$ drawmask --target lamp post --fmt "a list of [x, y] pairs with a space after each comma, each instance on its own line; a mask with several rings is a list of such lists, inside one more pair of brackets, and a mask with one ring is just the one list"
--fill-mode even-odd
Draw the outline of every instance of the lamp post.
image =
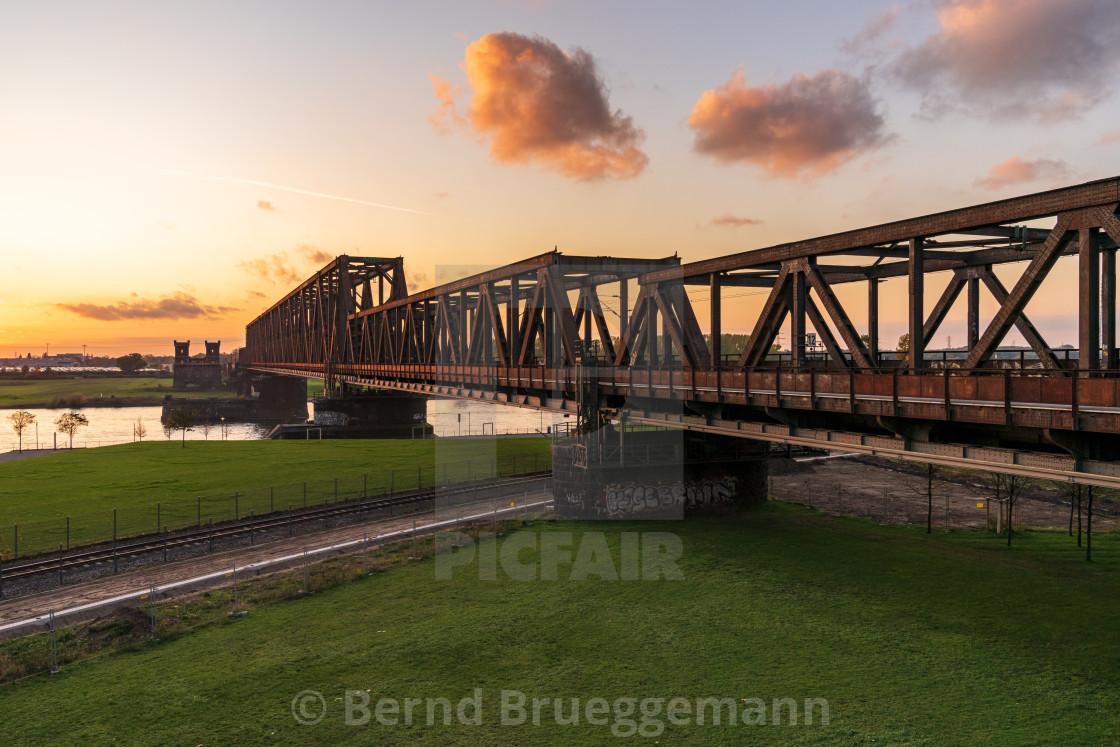
[[227, 433], [225, 422], [225, 417], [223, 416], [219, 418], [221, 422], [222, 439], [226, 441]]

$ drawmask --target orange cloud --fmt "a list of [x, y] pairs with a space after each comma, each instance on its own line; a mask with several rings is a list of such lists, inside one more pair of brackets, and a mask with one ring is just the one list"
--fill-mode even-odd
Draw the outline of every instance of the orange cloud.
[[804, 171], [813, 176], [829, 173], [866, 151], [879, 147], [889, 139], [883, 132], [884, 122], [866, 84], [845, 72], [825, 70], [811, 77], [796, 73], [786, 84], [748, 87], [742, 71], [736, 71], [724, 86], [702, 93], [687, 121], [696, 133], [694, 145], [696, 151], [725, 163], [741, 161], [760, 167], [773, 176], [793, 177]]
[[257, 207], [260, 209], [271, 211], [275, 210], [275, 206], [269, 201], [261, 200], [257, 202]]
[[757, 219], [737, 217], [729, 213], [725, 213], [709, 221], [710, 225], [720, 227], [738, 228], [746, 226], [759, 225], [764, 222]]
[[286, 252], [279, 252], [262, 258], [240, 261], [237, 266], [244, 271], [275, 283], [293, 282], [300, 279], [300, 275], [289, 262]]
[[299, 265], [323, 265], [335, 258], [333, 255], [312, 245], [301, 245], [294, 250], [302, 259], [302, 263], [290, 261], [288, 252], [282, 251], [261, 258], [240, 261], [237, 266], [244, 271], [276, 284], [291, 283], [304, 279], [307, 273], [307, 269], [301, 269]]
[[1069, 167], [1064, 161], [1048, 159], [1024, 160], [1018, 157], [1012, 157], [992, 167], [988, 176], [976, 179], [974, 184], [991, 189], [997, 189], [1009, 185], [1045, 179], [1058, 178], [1069, 174]]
[[437, 77], [430, 76], [440, 107], [430, 116], [432, 126], [439, 132], [447, 132], [452, 122], [490, 140], [491, 156], [500, 163], [523, 164], [534, 162], [581, 182], [611, 177], [623, 179], [638, 177], [649, 161], [639, 147], [645, 135], [630, 118], [610, 109], [607, 93], [591, 54], [579, 48], [569, 54], [544, 37], [503, 32], [488, 34], [468, 46], [463, 67], [474, 93], [466, 117], [459, 115], [455, 105], [458, 87]]
[[1096, 144], [1101, 146], [1105, 146], [1120, 143], [1120, 130], [1112, 130], [1104, 133], [1102, 135]]
[[890, 66], [897, 79], [923, 94], [922, 110], [928, 116], [938, 116], [952, 109], [1002, 120], [1034, 119], [1045, 123], [1075, 117], [1098, 103], [1107, 93], [1120, 59], [1120, 18], [1114, 0], [936, 0], [940, 30], [903, 52]]
[[335, 256], [312, 245], [301, 245], [296, 250], [309, 262], [317, 264], [324, 264], [334, 259]]
[[103, 321], [111, 321], [153, 319], [172, 319], [217, 317], [239, 309], [233, 307], [209, 306], [200, 303], [194, 296], [182, 292], [156, 300], [142, 299], [136, 302], [122, 302], [111, 305], [101, 305], [85, 303], [71, 304], [54, 304], [55, 307], [82, 317]]

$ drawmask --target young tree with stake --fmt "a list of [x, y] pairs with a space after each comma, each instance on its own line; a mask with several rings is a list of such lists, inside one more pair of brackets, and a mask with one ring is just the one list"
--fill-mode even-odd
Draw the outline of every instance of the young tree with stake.
[[22, 434], [25, 429], [35, 423], [35, 415], [26, 411], [21, 410], [11, 414], [8, 418], [11, 424], [12, 429], [16, 432], [19, 438], [19, 451], [22, 452]]
[[58, 432], [65, 434], [69, 437], [69, 448], [73, 449], [73, 438], [78, 428], [89, 425], [89, 422], [85, 415], [74, 411], [69, 411], [60, 416], [54, 421]]

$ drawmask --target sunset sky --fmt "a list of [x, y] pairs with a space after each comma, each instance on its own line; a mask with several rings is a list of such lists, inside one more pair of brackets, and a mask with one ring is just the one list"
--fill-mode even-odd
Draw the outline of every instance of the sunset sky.
[[[1113, 0], [917, 0], [913, 2], [591, 2], [458, 0], [445, 2], [226, 3], [6, 2], [0, 5], [0, 355], [73, 351], [171, 354], [171, 339], [222, 339], [224, 351], [242, 344], [245, 324], [334, 255], [403, 256], [411, 287], [429, 287], [442, 265], [500, 265], [553, 249], [572, 254], [656, 257], [678, 253], [689, 261], [1120, 174], [1120, 15]], [[1052, 346], [1077, 340], [1073, 301], [1068, 309], [1028, 307]], [[884, 340], [905, 330], [905, 281], [884, 286]], [[743, 298], [727, 324], [746, 329], [763, 296]], [[841, 291], [859, 325], [864, 288]], [[1050, 281], [1074, 286], [1075, 270], [1065, 259]], [[959, 310], [931, 344], [962, 328]]]

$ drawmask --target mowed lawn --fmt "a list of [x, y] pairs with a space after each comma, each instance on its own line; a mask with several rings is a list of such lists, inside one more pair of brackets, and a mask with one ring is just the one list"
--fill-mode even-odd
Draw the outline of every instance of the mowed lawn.
[[[670, 531], [682, 538], [681, 581], [569, 581], [565, 565], [556, 581], [479, 580], [477, 565], [456, 571], [451, 580], [437, 580], [431, 558], [349, 582], [309, 597], [255, 609], [244, 618], [224, 621], [128, 651], [108, 652], [0, 690], [0, 727], [5, 744], [101, 743], [541, 744], [596, 745], [615, 742], [611, 729], [630, 731], [624, 698], [730, 698], [740, 709], [751, 697], [764, 700], [771, 721], [773, 698], [827, 699], [830, 723], [766, 725], [712, 724], [671, 725], [663, 702], [635, 742], [669, 744], [1111, 745], [1120, 741], [1120, 609], [1116, 536], [1097, 537], [1100, 564], [1085, 565], [1067, 536], [1050, 532], [1027, 532], [1011, 550], [985, 533], [933, 534], [831, 517], [795, 506], [772, 504], [736, 518], [650, 523], [542, 523], [523, 531], [580, 533], [603, 532], [618, 566], [621, 531]], [[453, 704], [482, 688], [482, 725], [442, 724], [442, 709], [430, 727], [422, 704], [411, 727], [344, 723], [344, 691], [367, 691], [371, 699], [446, 698]], [[582, 714], [593, 696], [608, 701], [610, 725], [557, 725], [551, 699], [537, 725], [501, 725], [500, 691], [553, 699], [578, 698]], [[293, 697], [305, 690], [322, 692], [327, 715], [316, 725], [299, 725], [293, 716]]]
[[[166, 395], [197, 398], [226, 397], [236, 397], [236, 392], [227, 390], [211, 391], [186, 390], [177, 392], [172, 389], [172, 379], [136, 377], [120, 378], [75, 378], [40, 380], [0, 380], [0, 408], [39, 407], [52, 407], [59, 398], [71, 398], [75, 395], [81, 395], [90, 406], [105, 404], [110, 400], [127, 400], [130, 405], [159, 405]], [[0, 416], [6, 417], [7, 413], [0, 412]]]
[[198, 519], [220, 521], [250, 514], [301, 506], [335, 500], [335, 478], [340, 499], [405, 490], [490, 476], [496, 468], [502, 475], [551, 467], [550, 440], [542, 438], [507, 439], [262, 441], [188, 441], [185, 447], [176, 441], [159, 441], [77, 450], [0, 463], [0, 552], [10, 558], [14, 548], [15, 524], [19, 524], [20, 555], [52, 549], [65, 542], [65, 517], [70, 516], [70, 545], [112, 538], [112, 510], [117, 509], [118, 536], [155, 531], [159, 504], [159, 522], [171, 528], [196, 525]]

